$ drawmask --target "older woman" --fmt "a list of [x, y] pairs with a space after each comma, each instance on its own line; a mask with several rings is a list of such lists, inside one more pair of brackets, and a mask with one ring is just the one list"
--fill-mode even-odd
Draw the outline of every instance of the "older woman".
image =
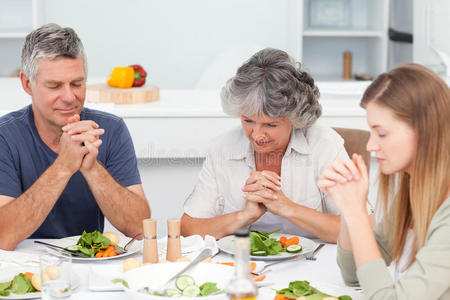
[[242, 126], [219, 137], [209, 151], [200, 174], [198, 183], [184, 205], [184, 214], [181, 222], [183, 235], [208, 234], [219, 238], [233, 233], [236, 229], [249, 226], [253, 229], [260, 229], [269, 231], [280, 228], [282, 232], [311, 237], [317, 237], [329, 242], [336, 242], [340, 224], [339, 211], [330, 199], [321, 193], [316, 183], [323, 168], [338, 158], [344, 160], [348, 159], [341, 137], [330, 128], [320, 126], [313, 124], [321, 114], [321, 107], [318, 102], [319, 92], [312, 77], [304, 71], [283, 51], [274, 49], [265, 49], [258, 52], [239, 68], [235, 76], [228, 81], [221, 94], [224, 113], [241, 118]]

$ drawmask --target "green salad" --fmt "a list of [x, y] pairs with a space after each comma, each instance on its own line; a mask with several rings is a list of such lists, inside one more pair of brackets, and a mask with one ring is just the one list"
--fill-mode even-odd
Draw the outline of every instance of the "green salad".
[[279, 231], [279, 229], [272, 232], [267, 232], [260, 230], [254, 230], [250, 231], [250, 254], [256, 256], [260, 256], [275, 255], [280, 253], [286, 251], [282, 246], [279, 240], [269, 237], [272, 234]]
[[111, 243], [111, 241], [101, 233], [95, 229], [95, 231], [88, 233], [84, 231], [79, 239], [76, 244], [77, 245], [72, 245], [65, 248], [74, 252], [79, 252], [86, 255], [90, 257], [94, 257], [97, 252], [105, 250]]
[[344, 295], [336, 297], [322, 292], [315, 288], [310, 285], [308, 281], [294, 281], [290, 282], [288, 288], [286, 288], [276, 291], [276, 295], [274, 300], [302, 299], [307, 300], [321, 300], [327, 297], [331, 297], [335, 298], [339, 300], [352, 300], [351, 296]]
[[7, 282], [1, 283], [0, 284], [0, 296], [9, 296], [11, 292], [17, 294], [24, 294], [37, 291], [33, 286], [30, 279], [25, 277], [24, 273], [20, 273], [13, 278], [13, 280]]

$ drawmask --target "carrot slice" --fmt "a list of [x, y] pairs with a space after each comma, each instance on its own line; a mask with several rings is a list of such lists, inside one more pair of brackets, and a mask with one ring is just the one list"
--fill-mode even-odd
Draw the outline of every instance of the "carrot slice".
[[259, 277], [252, 279], [256, 282], [260, 282], [263, 281], [266, 277], [266, 275], [263, 275]]
[[234, 263], [232, 262], [219, 262], [217, 263], [229, 266], [234, 266]]
[[114, 252], [115, 246], [111, 244], [111, 245], [108, 246], [103, 255], [103, 257], [110, 257], [112, 252]]
[[289, 298], [287, 298], [282, 294], [276, 294], [274, 298], [274, 300], [286, 300]]
[[34, 273], [28, 272], [24, 272], [26, 273], [23, 273], [26, 278], [31, 279], [33, 277]]
[[[250, 272], [253, 272], [256, 268], [256, 263], [251, 261], [249, 266]], [[218, 262], [216, 263], [221, 264], [229, 266], [234, 266], [234, 262]]]
[[290, 238], [285, 242], [285, 246], [287, 247], [291, 245], [295, 245], [299, 243], [299, 237], [295, 236], [295, 237]]

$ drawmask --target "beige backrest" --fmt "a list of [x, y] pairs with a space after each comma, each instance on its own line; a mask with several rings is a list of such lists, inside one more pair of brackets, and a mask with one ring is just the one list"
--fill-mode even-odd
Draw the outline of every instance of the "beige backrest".
[[364, 160], [368, 170], [369, 170], [370, 166], [370, 152], [366, 151], [366, 146], [368, 142], [370, 135], [368, 131], [358, 129], [340, 128], [333, 128], [344, 140], [344, 146], [350, 158], [353, 153], [360, 154]]

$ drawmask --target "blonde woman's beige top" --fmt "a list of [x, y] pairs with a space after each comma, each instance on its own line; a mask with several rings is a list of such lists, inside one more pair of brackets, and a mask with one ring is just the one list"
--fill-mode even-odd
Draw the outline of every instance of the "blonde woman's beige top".
[[[193, 218], [210, 218], [242, 210], [245, 205], [245, 200], [241, 189], [250, 175], [251, 171], [255, 169], [254, 152], [241, 126], [217, 138], [209, 150], [195, 188], [185, 202], [184, 207], [184, 212]], [[318, 189], [317, 182], [323, 168], [338, 157], [347, 160], [348, 156], [343, 145], [343, 139], [331, 128], [318, 125], [314, 125], [307, 129], [293, 129], [289, 143], [282, 161], [281, 172], [281, 189], [288, 198], [296, 203], [306, 206], [320, 212], [337, 215], [339, 211], [331, 199], [327, 197]], [[252, 229], [259, 229], [270, 231], [280, 228], [284, 232], [309, 237], [316, 237], [285, 219], [267, 212], [252, 225]]]
[[384, 234], [382, 222], [375, 228], [375, 236], [383, 259], [378, 259], [367, 262], [357, 269], [354, 262], [353, 253], [342, 250], [338, 245], [337, 261], [346, 285], [356, 285], [360, 284], [368, 299], [374, 300], [383, 299], [401, 299], [416, 300], [450, 299], [450, 196], [441, 206], [432, 219], [427, 233], [425, 245], [416, 253], [416, 260], [398, 281], [394, 282], [386, 265], [390, 265], [392, 261], [391, 253], [388, 247], [388, 234]]

